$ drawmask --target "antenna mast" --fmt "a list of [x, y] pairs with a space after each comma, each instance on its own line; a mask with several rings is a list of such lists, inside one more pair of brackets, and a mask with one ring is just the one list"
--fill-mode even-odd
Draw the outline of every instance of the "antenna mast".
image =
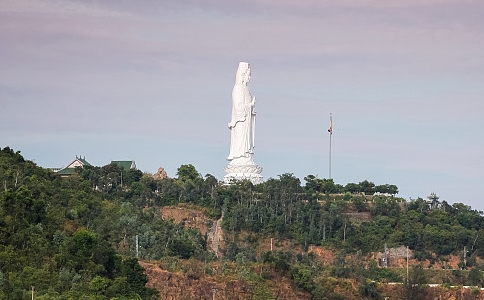
[[328, 130], [329, 134], [329, 179], [331, 179], [331, 160], [332, 136], [332, 130], [333, 132], [332, 123], [332, 113], [330, 113], [330, 125]]

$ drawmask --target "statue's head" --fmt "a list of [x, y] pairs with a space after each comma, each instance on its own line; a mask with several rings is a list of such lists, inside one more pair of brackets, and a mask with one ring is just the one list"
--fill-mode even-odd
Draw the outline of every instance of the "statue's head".
[[[248, 82], [250, 77], [250, 64], [246, 62], [240, 62], [238, 68], [236, 75], [236, 84], [241, 84], [245, 82]], [[249, 75], [249, 77], [246, 76]]]

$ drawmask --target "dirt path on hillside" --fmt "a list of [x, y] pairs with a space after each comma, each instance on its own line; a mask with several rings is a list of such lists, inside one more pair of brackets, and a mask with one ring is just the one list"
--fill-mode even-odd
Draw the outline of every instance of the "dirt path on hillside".
[[211, 248], [219, 259], [222, 255], [221, 249], [225, 247], [225, 245], [223, 237], [223, 232], [221, 227], [224, 215], [223, 211], [220, 219], [216, 221], [214, 221], [211, 227], [208, 231], [207, 236], [207, 242], [210, 248]]

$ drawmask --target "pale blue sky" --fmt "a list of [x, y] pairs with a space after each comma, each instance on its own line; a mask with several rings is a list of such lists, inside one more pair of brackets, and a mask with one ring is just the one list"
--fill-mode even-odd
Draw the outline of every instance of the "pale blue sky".
[[328, 124], [331, 111], [334, 125], [332, 174], [336, 183], [360, 182], [366, 179], [378, 184], [390, 183], [399, 186], [401, 197], [426, 197], [432, 192], [451, 203], [462, 202], [484, 211], [481, 188], [484, 184], [484, 39], [483, 0], [441, 0], [379, 1], [375, 0], [235, 1], [127, 1], [5, 0], [0, 2], [0, 147], [10, 146], [43, 167], [63, 167], [80, 154], [95, 165], [106, 165], [110, 160], [133, 159], [141, 170], [153, 173], [162, 165], [172, 178], [181, 164], [193, 164], [202, 175], [209, 173], [222, 180], [231, 135], [227, 127], [230, 118], [231, 96], [238, 61], [248, 61], [252, 68], [251, 92], [258, 98], [255, 161], [264, 168], [265, 179], [289, 172], [300, 178], [310, 174], [323, 178], [328, 176]]

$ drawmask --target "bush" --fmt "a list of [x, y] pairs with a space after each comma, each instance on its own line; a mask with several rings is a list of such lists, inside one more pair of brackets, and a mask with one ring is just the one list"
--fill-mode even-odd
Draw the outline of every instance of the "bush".
[[380, 293], [375, 282], [366, 280], [360, 284], [358, 288], [358, 291], [361, 296], [366, 298], [373, 299], [379, 299], [380, 295]]

